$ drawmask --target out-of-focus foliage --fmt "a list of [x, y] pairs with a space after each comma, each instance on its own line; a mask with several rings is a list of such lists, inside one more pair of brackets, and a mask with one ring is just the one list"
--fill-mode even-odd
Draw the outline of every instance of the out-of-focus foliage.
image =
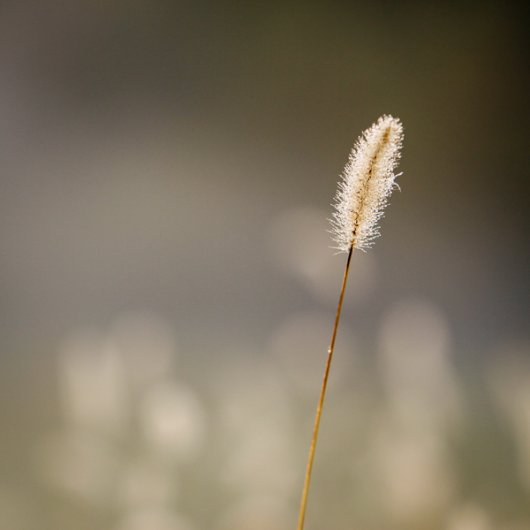
[[526, 34], [525, 17], [508, 3], [308, 2], [227, 3], [137, 0], [126, 2], [6, 0], [0, 12], [0, 530], [281, 530], [294, 527], [314, 411], [343, 264], [326, 232], [338, 176], [355, 136], [384, 112], [401, 117], [406, 135], [399, 186], [382, 222], [382, 237], [370, 253], [355, 253], [322, 426], [307, 517], [307, 530], [525, 530], [530, 526], [528, 268], [528, 167]]

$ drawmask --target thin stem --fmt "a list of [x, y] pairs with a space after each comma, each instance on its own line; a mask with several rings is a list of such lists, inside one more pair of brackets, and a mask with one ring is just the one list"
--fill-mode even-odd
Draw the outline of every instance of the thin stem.
[[309, 489], [316, 447], [318, 438], [320, 422], [327, 386], [337, 333], [342, 309], [343, 301], [347, 283], [353, 249], [353, 244], [350, 248], [344, 272], [340, 294], [329, 348], [326, 363], [319, 400], [317, 406], [313, 432], [306, 469], [304, 485], [301, 500], [297, 530], [303, 530]]

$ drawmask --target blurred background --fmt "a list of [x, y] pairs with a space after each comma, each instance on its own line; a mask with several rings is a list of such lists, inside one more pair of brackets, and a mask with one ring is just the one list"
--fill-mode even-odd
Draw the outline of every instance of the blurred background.
[[384, 112], [400, 117], [406, 129], [400, 188], [393, 196], [374, 250], [355, 256], [317, 453], [306, 530], [526, 530], [530, 528], [530, 375], [528, 207], [528, 83], [524, 13], [511, 2], [296, 2], [236, 3], [205, 1], [2, 1], [0, 9], [0, 530], [285, 530], [294, 528], [314, 413], [345, 258], [331, 250], [327, 219], [337, 180], [355, 138]]

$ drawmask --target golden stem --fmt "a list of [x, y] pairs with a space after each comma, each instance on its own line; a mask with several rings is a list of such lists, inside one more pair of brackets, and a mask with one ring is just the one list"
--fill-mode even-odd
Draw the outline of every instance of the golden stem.
[[318, 438], [320, 422], [327, 386], [337, 333], [342, 309], [343, 301], [347, 283], [353, 249], [352, 245], [349, 252], [344, 272], [340, 294], [328, 353], [325, 368], [319, 400], [317, 406], [315, 420], [306, 469], [304, 485], [301, 500], [297, 530], [303, 530], [309, 489], [316, 447]]

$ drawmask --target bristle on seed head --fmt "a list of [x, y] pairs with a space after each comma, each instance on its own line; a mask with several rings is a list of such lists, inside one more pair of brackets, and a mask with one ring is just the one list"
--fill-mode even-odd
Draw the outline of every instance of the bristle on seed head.
[[380, 236], [378, 222], [382, 217], [397, 176], [394, 172], [400, 157], [403, 138], [403, 128], [400, 120], [389, 115], [384, 115], [363, 133], [354, 145], [341, 177], [334, 203], [335, 211], [331, 219], [333, 239], [339, 252], [349, 252], [352, 248], [365, 250], [371, 247], [375, 238]]

